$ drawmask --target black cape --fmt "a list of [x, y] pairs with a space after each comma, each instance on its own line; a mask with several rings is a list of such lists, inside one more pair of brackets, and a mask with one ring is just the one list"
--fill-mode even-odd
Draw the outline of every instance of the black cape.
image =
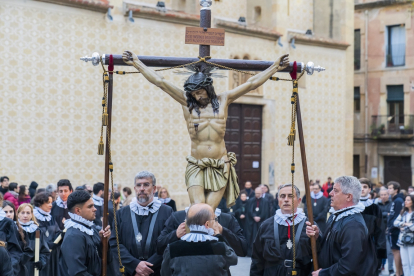
[[171, 199], [168, 203], [164, 204], [171, 207], [173, 211], [174, 212], [176, 212], [177, 211], [176, 206], [176, 205], [175, 201]]
[[0, 221], [0, 240], [7, 243], [7, 250], [10, 256], [11, 260], [12, 267], [16, 276], [20, 269], [20, 260], [22, 253], [22, 249], [21, 249], [17, 235], [19, 235], [15, 223], [10, 219], [4, 216]]
[[318, 256], [319, 266], [322, 269], [319, 274], [321, 276], [328, 276], [332, 275], [339, 276], [345, 275], [366, 276], [376, 275], [377, 269], [377, 259], [374, 245], [370, 242], [367, 228], [364, 219], [360, 213], [356, 213], [342, 218], [337, 221], [333, 222], [335, 215], [331, 215], [327, 224], [327, 233], [322, 236], [322, 240], [321, 249]]
[[[255, 239], [258, 230], [260, 226], [264, 221], [270, 217], [270, 203], [264, 198], [258, 199], [259, 203], [258, 210], [256, 212], [257, 202], [256, 196], [248, 200], [246, 211], [246, 222], [245, 227], [248, 246], [248, 251], [246, 255], [251, 256], [253, 242]], [[256, 222], [253, 218], [256, 216], [260, 217], [260, 221]]]
[[[20, 260], [20, 267], [19, 276], [30, 276], [34, 275], [35, 246], [35, 242], [36, 232], [29, 233], [23, 230], [26, 244], [24, 244], [20, 237], [20, 234], [16, 231], [19, 238], [19, 242], [22, 249], [23, 249], [23, 253]], [[49, 260], [50, 251], [46, 241], [45, 233], [39, 228], [40, 230], [40, 249], [39, 262], [41, 263], [41, 267], [40, 272], [47, 266], [48, 258]], [[17, 228], [16, 224], [14, 227]]]
[[[99, 206], [98, 205], [94, 205], [94, 206], [97, 210], [96, 211], [96, 216], [94, 221], [93, 222], [97, 229], [98, 230], [100, 231], [102, 228], [103, 222], [102, 217], [103, 219], [103, 205]], [[111, 202], [111, 200], [107, 201], [110, 202]]]
[[[60, 275], [65, 276], [72, 276], [76, 275], [89, 276], [97, 276], [101, 275], [102, 259], [102, 245], [98, 230], [93, 224], [92, 228], [94, 232], [93, 235], [86, 234], [78, 229], [72, 227], [67, 230], [61, 247], [61, 252], [59, 260], [60, 270]], [[108, 263], [112, 263], [112, 257], [109, 251], [108, 254]], [[108, 271], [110, 271], [109, 267]]]
[[[131, 219], [131, 211], [130, 206], [126, 206], [117, 211], [117, 218], [120, 248], [120, 253], [123, 267], [125, 266], [125, 276], [131, 276], [135, 275], [135, 270], [140, 261], [138, 254], [138, 250], [135, 242], [136, 241]], [[154, 275], [160, 275], [160, 272], [162, 260], [162, 255], [157, 255], [157, 240], [162, 230], [165, 223], [172, 213], [172, 209], [168, 206], [161, 204], [155, 224], [149, 251], [149, 257], [146, 261], [154, 265], [150, 268], [154, 271]], [[142, 235], [141, 246], [145, 248], [147, 238], [150, 224], [153, 215], [150, 211], [148, 216], [139, 216], [135, 214], [135, 216], [139, 230]], [[109, 243], [113, 254], [118, 255], [115, 231], [112, 231], [112, 234]]]
[[12, 268], [11, 259], [5, 247], [0, 246], [0, 258], [1, 262], [0, 269], [0, 276], [14, 276], [14, 272]]
[[[218, 221], [223, 228], [222, 237], [225, 242], [234, 250], [237, 255], [242, 257], [246, 256], [247, 250], [247, 243], [242, 230], [236, 220], [231, 214], [221, 213], [218, 217]], [[181, 223], [185, 221], [186, 214], [184, 210], [173, 213], [170, 218], [166, 222], [164, 228], [159, 236], [157, 246], [157, 250], [158, 254], [163, 255], [165, 248], [166, 250], [167, 245], [179, 240], [176, 234], [176, 230]]]
[[60, 229], [63, 230], [64, 230], [64, 226], [63, 221], [62, 223], [63, 218], [68, 219], [70, 219], [69, 212], [67, 208], [65, 209], [58, 206], [55, 201], [52, 205], [51, 214], [52, 216], [58, 224]]
[[49, 249], [51, 250], [49, 258], [46, 266], [40, 272], [40, 276], [52, 276], [59, 275], [59, 264], [60, 244], [55, 244], [54, 242], [56, 239], [62, 232], [53, 217], [52, 217], [50, 221], [44, 221], [38, 220], [39, 227], [45, 235], [44, 236]]
[[[324, 233], [326, 232], [326, 228], [327, 214], [329, 210], [331, 200], [323, 196], [321, 198], [314, 200], [316, 199], [311, 198], [314, 222], [316, 222], [320, 230]], [[304, 213], [305, 213], [307, 217], [309, 217], [308, 212], [307, 206], [305, 203], [304, 208]], [[315, 203], [316, 201], [316, 206], [314, 205]]]
[[[385, 259], [387, 258], [385, 233], [382, 229], [382, 213], [380, 208], [376, 204], [372, 204], [364, 208], [366, 209], [361, 213], [367, 226], [368, 232], [370, 239], [375, 245], [376, 253], [378, 259]], [[380, 265], [380, 262], [377, 263]]]
[[[280, 250], [278, 251], [275, 243], [274, 226], [274, 217], [271, 217], [262, 223], [256, 236], [253, 246], [252, 261], [250, 273], [251, 276], [261, 276], [265, 275], [274, 276], [283, 276], [287, 275], [287, 269], [284, 264], [284, 260], [293, 260], [293, 249], [288, 249], [286, 245], [288, 240], [288, 227], [283, 225], [278, 225]], [[306, 223], [303, 227], [300, 235], [299, 244], [296, 244], [296, 265], [298, 276], [308, 276], [312, 270], [312, 253], [310, 240], [306, 233]], [[316, 242], [320, 244], [321, 240], [320, 236]], [[298, 223], [295, 227], [295, 232], [297, 231]]]

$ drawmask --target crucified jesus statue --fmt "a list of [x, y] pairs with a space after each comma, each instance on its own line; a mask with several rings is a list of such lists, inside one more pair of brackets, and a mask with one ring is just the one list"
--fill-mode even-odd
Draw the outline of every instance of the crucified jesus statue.
[[187, 156], [188, 162], [185, 175], [187, 189], [191, 204], [198, 203], [207, 203], [214, 209], [218, 206], [223, 196], [226, 197], [228, 207], [234, 205], [239, 193], [238, 181], [234, 166], [237, 162], [235, 153], [227, 152], [224, 139], [229, 105], [240, 97], [264, 84], [272, 76], [289, 65], [288, 55], [281, 56], [274, 64], [264, 71], [249, 78], [247, 82], [231, 90], [217, 95], [214, 90], [213, 80], [209, 75], [202, 72], [197, 72], [189, 77], [184, 85], [184, 90], [176, 86], [143, 64], [134, 53], [126, 50], [123, 54], [123, 60], [126, 64], [134, 66], [147, 80], [165, 92], [181, 105], [191, 141], [191, 155]]

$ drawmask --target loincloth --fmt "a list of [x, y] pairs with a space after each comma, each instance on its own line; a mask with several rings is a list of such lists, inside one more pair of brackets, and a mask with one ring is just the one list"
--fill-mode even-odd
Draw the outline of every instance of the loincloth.
[[[236, 200], [238, 197], [240, 192], [238, 184], [238, 178], [234, 166], [237, 163], [236, 154], [231, 152], [227, 154], [229, 161], [225, 161], [221, 159], [203, 158], [199, 160], [191, 156], [187, 156], [188, 166], [187, 164], [185, 175], [187, 189], [193, 186], [203, 186], [205, 190], [215, 192], [220, 190], [226, 186], [226, 190], [223, 196], [226, 198], [228, 207], [234, 205]], [[230, 166], [226, 166], [226, 163], [230, 163]]]

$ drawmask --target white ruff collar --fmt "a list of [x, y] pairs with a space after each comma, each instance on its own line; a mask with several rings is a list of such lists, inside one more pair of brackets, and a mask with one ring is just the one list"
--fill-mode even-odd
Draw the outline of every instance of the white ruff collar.
[[211, 240], [215, 240], [217, 242], [218, 238], [213, 236], [214, 232], [214, 230], [210, 228], [207, 229], [204, 225], [190, 225], [189, 227], [190, 231], [202, 232], [204, 233], [193, 233], [191, 232], [181, 237], [181, 240], [188, 242], [205, 242]]
[[[76, 214], [69, 212], [69, 217], [70, 215], [71, 219], [65, 220], [64, 225], [66, 229], [73, 228], [77, 229], [91, 236], [95, 233], [94, 232], [92, 228], [93, 222], [85, 219], [82, 217]], [[73, 219], [82, 223], [90, 227], [91, 228], [88, 228], [83, 225], [79, 224], [79, 223], [72, 220]]]
[[0, 206], [0, 221], [2, 221], [6, 216], [6, 214]]
[[[274, 217], [275, 222], [279, 224], [279, 225], [288, 226], [289, 226], [286, 221], [286, 220], [290, 220], [288, 221], [292, 222], [292, 214], [283, 214], [281, 211], [281, 209], [278, 209]], [[297, 212], [295, 214], [296, 216], [294, 220], [295, 225], [299, 224], [303, 219], [306, 219], [306, 215], [305, 214], [301, 208], [297, 208]], [[292, 225], [292, 223], [289, 224]]]
[[162, 204], [161, 201], [158, 200], [154, 198], [153, 201], [146, 206], [145, 207], [140, 205], [137, 200], [138, 199], [134, 198], [136, 200], [132, 200], [132, 201], [129, 206], [130, 206], [131, 210], [138, 215], [143, 216], [148, 216], [150, 211], [152, 213], [153, 213], [157, 212]]
[[323, 196], [323, 192], [321, 190], [319, 193], [315, 195], [314, 192], [311, 192], [310, 194], [312, 199], [319, 199]]
[[56, 204], [61, 208], [67, 209], [67, 201], [62, 201], [62, 200], [59, 196], [56, 201]]
[[365, 210], [365, 206], [361, 203], [357, 203], [359, 204], [349, 207], [345, 208], [335, 211], [333, 207], [330, 207], [332, 208], [328, 211], [333, 215], [334, 215], [339, 212], [342, 212], [337, 216], [338, 217], [334, 220], [337, 221], [347, 216], [359, 213], [361, 213]]
[[46, 212], [41, 209], [42, 208], [36, 207], [35, 207], [33, 212], [37, 220], [42, 221], [50, 221], [52, 217], [50, 214], [50, 212]]
[[95, 195], [94, 193], [92, 197], [94, 204], [94, 205], [98, 206], [102, 206], [104, 202], [104, 199]]
[[[217, 208], [215, 210], [215, 216], [218, 217], [221, 215], [221, 209]], [[187, 214], [190, 207], [185, 207], [185, 213]]]
[[369, 196], [363, 197], [361, 195], [360, 199], [360, 203], [361, 203], [366, 207], [368, 207], [373, 204], [373, 200], [368, 198], [370, 197]]
[[161, 201], [161, 203], [166, 204], [170, 202], [171, 200], [171, 198], [167, 198], [163, 199], [164, 198], [158, 198], [159, 201]]
[[38, 225], [35, 224], [34, 221], [30, 221], [26, 223], [21, 222], [19, 218], [19, 223], [23, 229], [25, 231], [29, 233], [33, 233], [34, 232], [38, 229]]

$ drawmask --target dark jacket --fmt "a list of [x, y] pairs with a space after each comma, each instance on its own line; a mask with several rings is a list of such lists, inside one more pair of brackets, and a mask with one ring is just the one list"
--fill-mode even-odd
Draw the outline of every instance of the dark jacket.
[[237, 264], [238, 261], [237, 256], [233, 249], [227, 245], [220, 237], [218, 241], [192, 242], [188, 242], [180, 240], [168, 245], [164, 253], [161, 271], [161, 276], [186, 275], [208, 276], [212, 275], [217, 276], [227, 276], [229, 267]]
[[33, 198], [35, 196], [36, 190], [38, 186], [38, 183], [34, 181], [32, 181], [29, 187], [29, 193], [31, 198]]
[[388, 215], [389, 214], [392, 203], [389, 199], [386, 203], [384, 203], [381, 201], [380, 200], [377, 204], [380, 209], [380, 210], [382, 214], [382, 231], [386, 232], [385, 231], [387, 227], [387, 223]]
[[403, 207], [404, 202], [404, 198], [403, 194], [399, 193], [392, 198], [392, 203], [389, 214], [387, 222], [387, 225], [388, 233], [395, 232], [399, 232], [399, 228], [395, 227], [394, 224], [395, 219], [398, 217]]
[[331, 230], [323, 235], [321, 248], [318, 259], [321, 270], [319, 276], [340, 276], [344, 275], [363, 276], [369, 276], [376, 275], [377, 267], [377, 259], [374, 244], [369, 239], [368, 230], [362, 215], [357, 213], [340, 219], [334, 222], [333, 220], [335, 216], [331, 215], [328, 221], [327, 228]]
[[5, 247], [0, 246], [0, 259], [2, 263], [0, 266], [0, 275], [3, 276], [14, 276], [14, 273], [12, 268], [11, 259]]

